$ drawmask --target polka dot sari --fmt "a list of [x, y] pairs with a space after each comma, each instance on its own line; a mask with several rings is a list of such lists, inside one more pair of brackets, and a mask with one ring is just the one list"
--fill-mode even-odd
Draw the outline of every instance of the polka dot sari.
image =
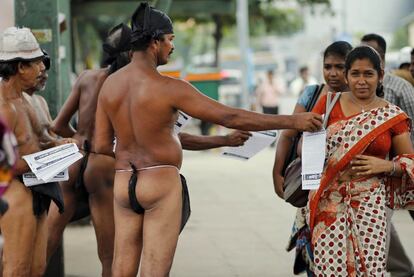
[[[308, 221], [311, 231], [311, 238], [314, 258], [312, 270], [316, 276], [385, 276], [385, 252], [386, 224], [385, 207], [389, 203], [390, 195], [396, 192], [386, 188], [387, 178], [383, 175], [378, 175], [343, 181], [338, 177], [349, 167], [349, 163], [356, 155], [369, 152], [369, 148], [378, 137], [386, 133], [392, 136], [391, 130], [407, 121], [407, 115], [394, 105], [389, 104], [384, 107], [378, 108], [336, 121], [331, 123], [327, 129], [327, 159], [320, 187], [317, 191], [311, 192], [308, 207]], [[408, 163], [407, 174], [412, 168], [412, 159], [406, 155], [404, 162]], [[404, 132], [409, 131], [409, 126], [405, 123]], [[383, 156], [384, 153], [369, 153], [378, 156]], [[413, 175], [405, 174], [410, 181]], [[402, 157], [396, 157], [396, 161], [401, 161]], [[393, 197], [400, 202], [401, 197]], [[405, 190], [406, 195], [409, 190]], [[389, 151], [389, 147], [385, 151]]]

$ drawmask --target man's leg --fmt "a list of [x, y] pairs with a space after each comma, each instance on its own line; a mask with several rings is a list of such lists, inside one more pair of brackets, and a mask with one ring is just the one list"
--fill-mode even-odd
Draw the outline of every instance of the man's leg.
[[84, 177], [86, 187], [89, 194], [89, 204], [97, 241], [99, 258], [102, 264], [102, 276], [111, 276], [111, 269], [113, 260], [114, 244], [114, 219], [113, 200], [114, 160], [113, 158], [107, 156], [101, 155], [90, 154], [87, 168]]
[[47, 250], [47, 258], [48, 262], [56, 250], [61, 240], [62, 240], [63, 232], [66, 226], [70, 221], [74, 214], [76, 210], [76, 194], [75, 185], [80, 168], [80, 160], [69, 168], [69, 180], [65, 182], [60, 182], [60, 186], [63, 194], [64, 202], [64, 213], [60, 214], [57, 206], [52, 202], [50, 206], [49, 212], [47, 218], [48, 233]]
[[43, 276], [46, 269], [47, 259], [46, 261], [47, 251], [48, 228], [47, 223], [47, 216], [46, 212], [38, 218], [37, 226], [36, 235], [33, 252], [33, 256], [31, 270], [31, 276], [39, 276], [39, 277]]
[[114, 254], [112, 268], [112, 277], [136, 276], [138, 272], [140, 262], [142, 247], [142, 233], [143, 219], [144, 215], [136, 213], [130, 208], [128, 190], [128, 183], [131, 175], [128, 171], [121, 173], [116, 173], [114, 181], [114, 213], [115, 229]]
[[4, 238], [3, 261], [3, 277], [14, 276], [30, 276], [33, 250], [34, 246], [37, 220], [33, 213], [32, 199], [32, 192], [21, 183], [13, 180], [3, 198], [8, 202], [9, 208], [1, 220], [1, 230]]
[[144, 247], [142, 256], [141, 271], [141, 276], [168, 276], [171, 268], [175, 252], [180, 231], [182, 210], [182, 187], [180, 177], [174, 172], [175, 176], [173, 175], [169, 178], [160, 178], [160, 182], [169, 182], [169, 185], [174, 187], [166, 194], [152, 207], [145, 212], [143, 228], [143, 241]]

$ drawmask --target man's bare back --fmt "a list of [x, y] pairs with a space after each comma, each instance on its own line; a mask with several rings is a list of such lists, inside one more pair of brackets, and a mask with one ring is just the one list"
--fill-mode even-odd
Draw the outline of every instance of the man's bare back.
[[[103, 104], [103, 108], [107, 111], [116, 133], [117, 141], [116, 158], [117, 156], [116, 169], [123, 169], [130, 168], [130, 163], [133, 163], [137, 168], [141, 168], [161, 164], [172, 165], [180, 168], [182, 160], [181, 145], [178, 137], [173, 131], [173, 127], [177, 117], [177, 110], [170, 107], [165, 94], [173, 93], [174, 89], [172, 79], [153, 72], [149, 73], [144, 71], [138, 70], [132, 65], [129, 65], [118, 72], [111, 75], [105, 83], [101, 93], [101, 100]], [[140, 76], [140, 78], [134, 78], [134, 76]]]
[[[54, 121], [52, 129], [58, 134], [75, 135], [74, 138], [78, 139], [81, 145], [86, 140], [93, 144], [93, 136], [94, 132], [96, 104], [100, 89], [108, 74], [108, 68], [100, 68], [102, 69], [86, 70], [80, 75], [72, 91], [57, 117]], [[70, 118], [77, 110], [78, 112], [78, 119], [76, 132], [69, 126]]]
[[[99, 100], [112, 125], [117, 138], [116, 169], [123, 169], [130, 168], [130, 162], [139, 168], [162, 164], [173, 165], [180, 169], [182, 158], [181, 145], [177, 136], [172, 130], [177, 117], [177, 111], [181, 108], [190, 115], [196, 117], [229, 127], [244, 130], [260, 130], [268, 128], [291, 128], [296, 125], [300, 128], [312, 128], [306, 126], [306, 120], [302, 127], [295, 122], [293, 117], [285, 116], [279, 116], [274, 124], [269, 117], [261, 124], [262, 114], [244, 111], [240, 122], [234, 119], [241, 110], [227, 107], [204, 96], [188, 83], [184, 81], [164, 76], [154, 70], [152, 71], [133, 62], [116, 73], [111, 75], [104, 84]], [[133, 56], [137, 55], [137, 60], [142, 58], [136, 51]], [[113, 136], [110, 132], [106, 135]]]

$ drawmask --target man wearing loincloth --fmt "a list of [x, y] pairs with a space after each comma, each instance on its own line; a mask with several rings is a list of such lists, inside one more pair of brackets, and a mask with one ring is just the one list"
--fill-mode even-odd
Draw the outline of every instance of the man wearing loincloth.
[[114, 190], [115, 240], [114, 262], [112, 269], [113, 276], [135, 276], [141, 264], [141, 276], [167, 276], [171, 267], [179, 234], [189, 216], [189, 205], [187, 187], [183, 178], [179, 173], [182, 161], [182, 149], [178, 137], [172, 130], [180, 110], [193, 117], [235, 129], [248, 130], [262, 130], [286, 128], [294, 128], [300, 130], [315, 131], [321, 127], [321, 119], [319, 115], [309, 113], [287, 116], [265, 115], [225, 106], [203, 95], [187, 82], [161, 75], [157, 70], [158, 65], [166, 64], [174, 48], [173, 41], [174, 37], [172, 23], [167, 15], [142, 3], [132, 16], [132, 62], [106, 79], [99, 95], [96, 115], [95, 152], [111, 154], [113, 136], [117, 137]]

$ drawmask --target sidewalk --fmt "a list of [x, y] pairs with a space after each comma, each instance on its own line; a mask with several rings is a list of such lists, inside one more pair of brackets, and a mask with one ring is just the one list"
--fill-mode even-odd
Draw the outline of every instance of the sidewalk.
[[[199, 277], [258, 276], [265, 277], [270, 276], [281, 277], [292, 276], [293, 253], [286, 253], [285, 248], [289, 235], [295, 209], [278, 198], [273, 191], [272, 174], [274, 148], [269, 148], [247, 162], [219, 157], [219, 151], [197, 152], [185, 151], [184, 162], [182, 172], [188, 180], [192, 207], [192, 215], [179, 240], [171, 275], [173, 277]], [[93, 229], [89, 227], [70, 227], [65, 233], [65, 259], [67, 276], [100, 276], [100, 267], [96, 252], [96, 243]], [[412, 235], [414, 224], [406, 211], [395, 212], [393, 219], [402, 241], [409, 256], [414, 260], [414, 242]]]

